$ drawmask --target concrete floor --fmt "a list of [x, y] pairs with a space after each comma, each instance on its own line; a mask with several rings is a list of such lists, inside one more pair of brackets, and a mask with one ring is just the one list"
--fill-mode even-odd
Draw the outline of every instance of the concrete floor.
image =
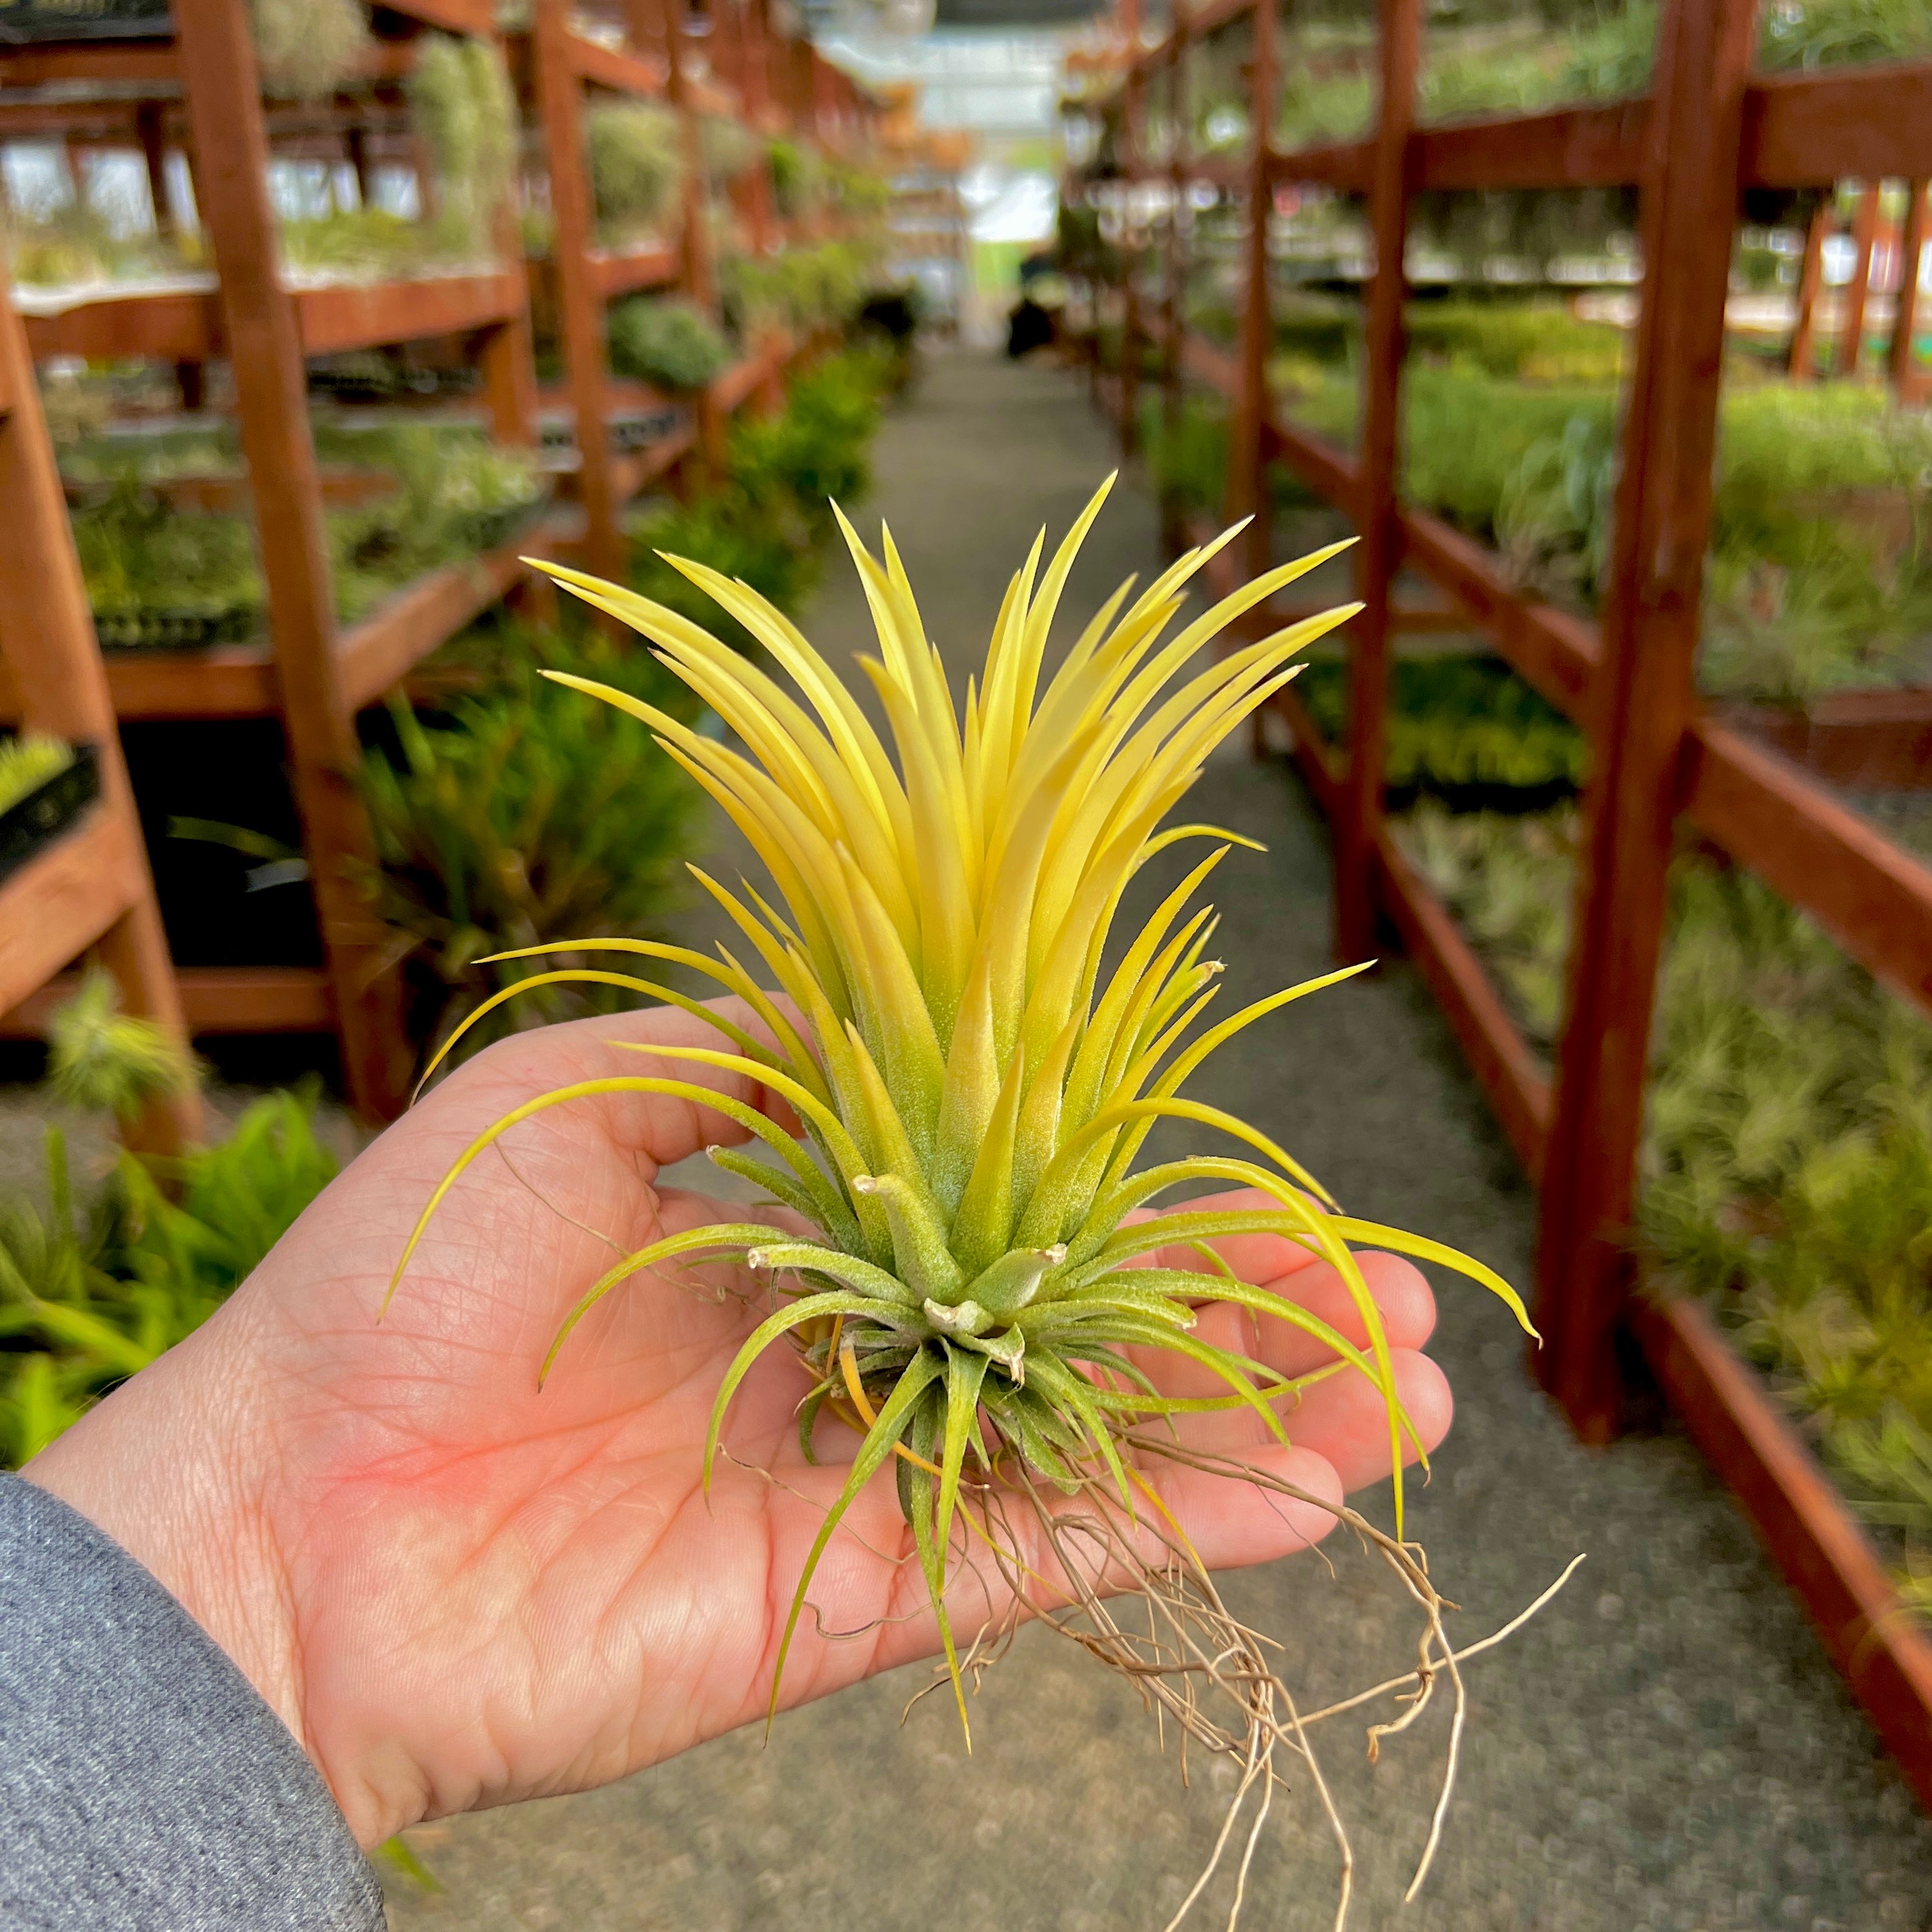
[[[1458, 1419], [1413, 1519], [1444, 1589], [1465, 1606], [1459, 1641], [1486, 1632], [1532, 1598], [1580, 1550], [1589, 1558], [1567, 1594], [1505, 1650], [1472, 1667], [1472, 1726], [1442, 1854], [1428, 1892], [1401, 1922], [1430, 1932], [1852, 1932], [1932, 1928], [1932, 1833], [1853, 1708], [1784, 1587], [1694, 1450], [1674, 1433], [1584, 1452], [1531, 1384], [1508, 1315], [1480, 1291], [1444, 1284], [1437, 1352], [1457, 1390]], [[969, 1761], [940, 1700], [899, 1716], [924, 1673], [912, 1670], [782, 1719], [768, 1748], [754, 1729], [602, 1792], [441, 1823], [410, 1834], [445, 1889], [433, 1898], [394, 1886], [395, 1930], [756, 1928], [1159, 1928], [1206, 1856], [1228, 1779], [1216, 1766], [1186, 1790], [1132, 1696], [1064, 1642], [1034, 1631], [986, 1683]], [[1352, 1210], [1460, 1244], [1521, 1282], [1527, 1275], [1532, 1202], [1420, 982], [1400, 963], [1265, 1028], [1257, 1046], [1214, 1063], [1190, 1090], [1243, 1114], [1306, 1158]], [[1054, 370], [963, 357], [938, 362], [881, 437], [872, 514], [890, 518], [930, 624], [949, 652], [978, 655], [1006, 580], [1042, 520], [1063, 529], [1111, 458], [1077, 382]], [[1226, 1009], [1327, 964], [1328, 853], [1322, 828], [1285, 771], [1232, 754], [1214, 764], [1188, 808], [1270, 842], [1220, 874]], [[1364, 1685], [1407, 1667], [1413, 1624], [1368, 1563], [1342, 1554], [1336, 1576], [1306, 1558], [1236, 1580], [1229, 1594], [1250, 1618], [1282, 1637], [1311, 1694]], [[1392, 1744], [1371, 1772], [1357, 1730], [1336, 1729], [1326, 1758], [1362, 1862], [1354, 1925], [1391, 1924], [1423, 1834], [1445, 1731], [1438, 1721]], [[1266, 1932], [1329, 1924], [1336, 1870], [1323, 1826], [1304, 1792], [1270, 1822], [1244, 1923]], [[1096, 533], [1068, 604], [1082, 614], [1121, 576], [1157, 562], [1151, 506], [1130, 487]], [[847, 572], [836, 568], [808, 625], [829, 651], [863, 643], [863, 610]]]

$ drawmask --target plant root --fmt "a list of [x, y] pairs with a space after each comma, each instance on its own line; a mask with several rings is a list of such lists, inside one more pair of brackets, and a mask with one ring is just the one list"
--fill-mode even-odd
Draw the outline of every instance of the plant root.
[[[1177, 1730], [1184, 1784], [1189, 1782], [1188, 1747], [1229, 1760], [1238, 1777], [1209, 1858], [1163, 1931], [1179, 1932], [1223, 1867], [1245, 1816], [1226, 1926], [1234, 1932], [1246, 1902], [1262, 1831], [1294, 1763], [1313, 1792], [1336, 1845], [1340, 1866], [1334, 1928], [1342, 1932], [1352, 1900], [1357, 1863], [1347, 1829], [1309, 1734], [1316, 1725], [1392, 1696], [1402, 1707], [1398, 1715], [1367, 1726], [1366, 1748], [1373, 1763], [1384, 1742], [1413, 1727], [1445, 1682], [1453, 1704], [1449, 1741], [1427, 1837], [1404, 1902], [1416, 1898], [1438, 1852], [1460, 1763], [1468, 1705], [1460, 1665], [1501, 1645], [1556, 1597], [1583, 1559], [1578, 1556], [1535, 1600], [1495, 1632], [1458, 1650], [1450, 1644], [1443, 1618], [1454, 1606], [1433, 1586], [1420, 1546], [1391, 1537], [1359, 1514], [1228, 1459], [1195, 1451], [1170, 1437], [1135, 1432], [1119, 1439], [1142, 1462], [1154, 1456], [1327, 1510], [1389, 1569], [1420, 1612], [1416, 1668], [1312, 1712], [1301, 1712], [1278, 1661], [1284, 1646], [1234, 1616], [1186, 1536], [1144, 1480], [1137, 1482], [1151, 1507], [1130, 1513], [1104, 1472], [1088, 1477], [1068, 1496], [1043, 1483], [1012, 1457], [962, 1491], [961, 1518], [974, 1517], [959, 1556], [987, 1595], [988, 1613], [958, 1667], [976, 1688], [1028, 1616], [1042, 1622], [1131, 1683], [1155, 1717], [1164, 1749], [1168, 1724]], [[995, 1594], [973, 1558], [988, 1552], [1005, 1588]], [[949, 1680], [944, 1670], [909, 1700], [906, 1711]], [[1036, 1547], [1048, 1576], [1018, 1555], [1025, 1542]], [[1017, 1534], [1016, 1516], [1033, 1534]]]

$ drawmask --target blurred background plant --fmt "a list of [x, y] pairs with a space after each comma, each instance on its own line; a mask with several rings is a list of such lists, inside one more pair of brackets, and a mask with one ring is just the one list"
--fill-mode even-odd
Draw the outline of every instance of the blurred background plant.
[[695, 304], [686, 298], [637, 296], [611, 305], [608, 324], [609, 359], [612, 374], [646, 382], [676, 393], [701, 390], [728, 365], [730, 349], [717, 325]]
[[[540, 676], [543, 669], [566, 670], [632, 691], [676, 715], [695, 717], [693, 702], [645, 651], [616, 644], [590, 627], [575, 636], [503, 625], [473, 644], [469, 661], [482, 668], [478, 687], [456, 700], [442, 717], [419, 718], [400, 695], [390, 701], [394, 748], [372, 749], [362, 764], [362, 788], [373, 822], [379, 868], [367, 883], [388, 933], [385, 964], [403, 966], [415, 997], [416, 1036], [433, 1046], [488, 994], [525, 976], [529, 964], [482, 964], [490, 953], [566, 940], [650, 934], [675, 902], [694, 824], [692, 788], [640, 722]], [[542, 987], [506, 1005], [464, 1039], [466, 1054], [516, 1028], [631, 1003], [600, 988]]]

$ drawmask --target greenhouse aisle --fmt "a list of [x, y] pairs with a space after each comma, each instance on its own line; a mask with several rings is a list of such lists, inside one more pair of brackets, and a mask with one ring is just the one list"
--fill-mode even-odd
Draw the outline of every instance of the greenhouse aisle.
[[[1852, 1932], [1932, 1925], [1932, 1826], [1921, 1817], [1726, 1494], [1674, 1433], [1584, 1452], [1531, 1384], [1508, 1316], [1480, 1291], [1444, 1283], [1436, 1351], [1457, 1390], [1457, 1420], [1412, 1518], [1468, 1642], [1513, 1615], [1580, 1551], [1588, 1558], [1564, 1595], [1507, 1648], [1470, 1666], [1471, 1731], [1443, 1848], [1426, 1892], [1400, 1922], [1432, 1932]], [[1231, 1772], [1196, 1762], [1191, 1791], [1132, 1694], [1058, 1640], [1035, 1630], [986, 1681], [970, 1760], [940, 1700], [900, 1713], [926, 1675], [914, 1670], [781, 1719], [769, 1746], [754, 1727], [604, 1791], [422, 1828], [410, 1841], [445, 1889], [432, 1897], [394, 1882], [393, 1926], [711, 1932], [743, 1928], [1158, 1931], [1210, 1849]], [[1533, 1203], [1426, 992], [1402, 964], [1269, 1024], [1254, 1046], [1213, 1062], [1191, 1091], [1244, 1114], [1308, 1161], [1352, 1210], [1456, 1242], [1521, 1282], [1527, 1276]], [[880, 437], [872, 518], [890, 519], [929, 622], [958, 668], [980, 652], [1008, 574], [1043, 520], [1058, 534], [1109, 463], [1108, 441], [1078, 382], [1058, 371], [964, 356], [937, 361]], [[1220, 874], [1228, 1009], [1328, 964], [1325, 836], [1290, 776], [1231, 750], [1212, 766], [1188, 810], [1269, 842], [1266, 856], [1235, 854]], [[1290, 1676], [1318, 1699], [1396, 1675], [1413, 1660], [1413, 1624], [1376, 1565], [1337, 1546], [1335, 1574], [1306, 1557], [1241, 1578], [1229, 1591], [1236, 1607], [1288, 1642]], [[1358, 1847], [1357, 1927], [1391, 1925], [1423, 1837], [1448, 1728], [1438, 1709], [1368, 1768], [1355, 1717], [1332, 1728], [1324, 1760]], [[1245, 1923], [1264, 1932], [1330, 1924], [1337, 1867], [1318, 1808], [1305, 1788], [1279, 1802], [1258, 1852]], [[1157, 562], [1152, 507], [1131, 487], [1102, 521], [1068, 604], [1077, 620], [1123, 575]], [[806, 626], [830, 654], [863, 642], [863, 608], [847, 573], [836, 568]]]

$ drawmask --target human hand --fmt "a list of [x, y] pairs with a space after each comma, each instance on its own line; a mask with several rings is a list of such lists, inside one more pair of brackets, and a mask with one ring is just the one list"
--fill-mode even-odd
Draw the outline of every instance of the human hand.
[[[351, 1165], [209, 1323], [102, 1402], [24, 1472], [86, 1515], [151, 1569], [235, 1660], [310, 1754], [365, 1846], [421, 1819], [605, 1783], [764, 1714], [786, 1603], [856, 1440], [828, 1417], [818, 1426], [819, 1467], [804, 1461], [794, 1422], [802, 1374], [783, 1349], [767, 1354], [735, 1397], [709, 1501], [700, 1491], [700, 1456], [712, 1400], [725, 1368], [758, 1317], [758, 1290], [730, 1266], [702, 1271], [746, 1291], [712, 1295], [671, 1272], [635, 1276], [584, 1321], [540, 1393], [536, 1371], [562, 1319], [620, 1251], [746, 1211], [656, 1183], [661, 1168], [744, 1130], [689, 1102], [629, 1093], [572, 1102], [534, 1116], [462, 1178], [436, 1214], [386, 1319], [376, 1320], [398, 1255], [434, 1186], [476, 1136], [520, 1102], [573, 1081], [652, 1072], [701, 1082], [788, 1120], [782, 1106], [734, 1077], [622, 1050], [614, 1041], [713, 1043], [695, 1017], [658, 1008], [514, 1036], [460, 1069]], [[830, 1641], [804, 1620], [787, 1666], [783, 1701], [802, 1702], [938, 1648], [917, 1563], [892, 1485], [875, 1478], [848, 1514], [811, 1586], [826, 1629], [868, 1634]], [[1293, 1448], [1274, 1442], [1249, 1411], [1185, 1418], [1190, 1437], [1328, 1502], [1388, 1472], [1388, 1426], [1378, 1394], [1358, 1374], [1320, 1382], [1285, 1417]], [[1328, 1510], [1171, 1464], [1148, 1472], [1206, 1563], [1221, 1568], [1268, 1560], [1305, 1546], [1333, 1526]], [[1448, 1384], [1418, 1349], [1433, 1325], [1433, 1299], [1418, 1270], [1393, 1256], [1362, 1257], [1396, 1354], [1396, 1384], [1420, 1435], [1432, 1448], [1448, 1426]], [[1285, 1240], [1247, 1236], [1219, 1244], [1236, 1272], [1301, 1302], [1360, 1345], [1366, 1338], [1340, 1277]], [[1196, 1332], [1296, 1375], [1319, 1366], [1323, 1351], [1298, 1330], [1215, 1304]], [[970, 1632], [986, 1605], [962, 1566], [953, 1622]], [[1157, 1372], [1174, 1394], [1204, 1394], [1165, 1365]], [[743, 1025], [761, 1030], [736, 1001], [718, 1002]], [[1184, 1248], [1160, 1264], [1202, 1268]]]

